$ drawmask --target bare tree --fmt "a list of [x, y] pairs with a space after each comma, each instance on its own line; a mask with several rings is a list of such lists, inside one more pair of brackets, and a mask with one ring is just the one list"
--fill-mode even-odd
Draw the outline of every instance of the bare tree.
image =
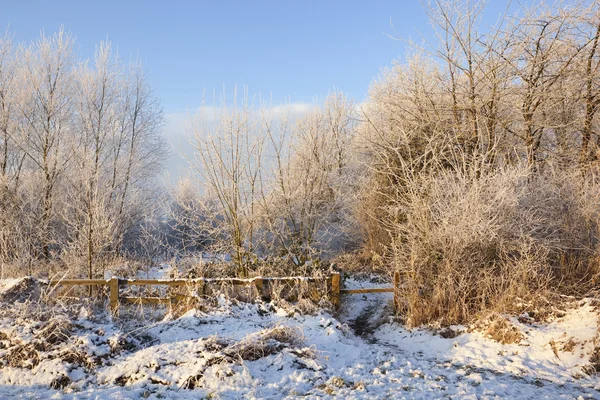
[[164, 121], [161, 107], [157, 98], [149, 86], [140, 61], [129, 64], [128, 70], [125, 75], [121, 93], [119, 128], [113, 137], [113, 148], [111, 160], [113, 173], [111, 183], [113, 201], [116, 200], [117, 208], [116, 220], [119, 224], [118, 244], [122, 242], [128, 229], [140, 222], [144, 214], [143, 208], [150, 205], [155, 196], [154, 178], [164, 165], [169, 153], [167, 143], [161, 135], [161, 130]]
[[[228, 238], [220, 242], [218, 251], [231, 255], [240, 275], [244, 276], [248, 274], [248, 266], [254, 262], [257, 243], [258, 219], [257, 197], [260, 193], [260, 176], [265, 137], [263, 128], [264, 122], [254, 110], [253, 104], [249, 99], [245, 89], [240, 101], [236, 88], [233, 95], [233, 105], [229, 106], [224, 95], [221, 99], [215, 116], [208, 116], [206, 107], [202, 107], [194, 126], [191, 142], [195, 152], [190, 164], [201, 179], [205, 195], [212, 196], [219, 207], [217, 213], [209, 218], [207, 228], [220, 230], [215, 236]], [[216, 220], [220, 222], [217, 226], [212, 226]]]
[[65, 218], [70, 228], [70, 245], [75, 254], [85, 255], [87, 275], [91, 278], [97, 274], [97, 264], [105, 265], [108, 260], [121, 252], [125, 235], [151, 211], [149, 201], [153, 194], [146, 187], [166, 157], [166, 147], [158, 134], [162, 120], [161, 111], [146, 84], [140, 65], [134, 65], [128, 73], [119, 62], [118, 57], [112, 53], [110, 44], [103, 43], [97, 48], [93, 65], [83, 64], [77, 69], [76, 122], [78, 136], [71, 142], [73, 159], [69, 175], [71, 187], [71, 198]]
[[8, 33], [0, 40], [0, 181], [6, 191], [11, 181], [17, 186], [20, 173], [22, 166], [22, 153], [18, 148], [11, 137], [14, 135], [15, 128], [15, 117], [16, 106], [15, 106], [17, 86], [16, 77], [17, 67], [11, 39]]
[[547, 119], [556, 103], [556, 96], [552, 92], [558, 89], [562, 80], [569, 76], [583, 46], [574, 39], [576, 25], [573, 12], [562, 8], [557, 12], [547, 9], [540, 10], [533, 8], [510, 29], [505, 40], [512, 42], [505, 60], [512, 70], [516, 84], [514, 101], [516, 106], [515, 115], [519, 117], [505, 127], [514, 135], [522, 140], [525, 146], [528, 165], [536, 171], [539, 160], [539, 152], [545, 130], [550, 124]]
[[19, 78], [21, 83], [20, 92], [22, 100], [17, 102], [19, 107], [20, 131], [13, 136], [19, 147], [25, 154], [34, 174], [40, 181], [41, 188], [39, 202], [41, 208], [38, 223], [39, 255], [46, 259], [50, 257], [50, 246], [53, 241], [53, 220], [55, 216], [56, 191], [62, 173], [65, 169], [69, 160], [65, 145], [71, 135], [72, 99], [73, 38], [62, 29], [51, 37], [43, 35], [30, 47], [22, 50], [19, 56], [23, 64]]
[[76, 70], [75, 117], [77, 134], [70, 143], [73, 158], [69, 176], [70, 186], [70, 201], [66, 208], [65, 220], [69, 226], [70, 246], [76, 254], [85, 254], [87, 274], [90, 279], [95, 275], [94, 266], [101, 254], [115, 247], [114, 229], [116, 224], [114, 212], [111, 208], [108, 182], [110, 162], [110, 140], [118, 126], [119, 91], [122, 81], [117, 59], [111, 55], [110, 45], [102, 43], [96, 50], [93, 68], [84, 63]]
[[353, 132], [353, 105], [344, 94], [335, 92], [328, 96], [322, 105], [298, 119], [293, 127], [289, 129], [286, 118], [276, 127], [270, 126], [267, 132], [274, 156], [274, 178], [263, 184], [263, 202], [268, 230], [273, 236], [276, 246], [297, 265], [303, 265], [308, 261], [313, 260], [321, 251], [334, 248], [346, 233], [348, 234], [344, 212], [348, 210], [353, 186], [348, 174], [350, 170], [350, 155]]
[[[580, 163], [585, 164], [592, 160], [597, 158], [597, 150], [600, 145], [600, 136], [595, 132], [594, 125], [595, 117], [600, 106], [600, 83], [598, 80], [600, 69], [600, 52], [599, 48], [600, 32], [600, 16], [597, 9], [592, 8], [582, 15], [589, 15], [589, 18], [584, 18], [582, 22], [582, 29], [586, 43], [582, 51], [582, 64], [580, 69], [582, 72], [582, 91], [584, 95], [585, 113], [583, 121], [581, 146], [580, 155]], [[591, 142], [595, 135], [597, 143]]]
[[124, 250], [126, 237], [149, 213], [156, 195], [155, 177], [166, 159], [166, 144], [160, 134], [162, 111], [144, 76], [141, 65], [138, 61], [125, 68], [111, 50], [110, 44], [101, 43], [92, 62], [78, 63], [73, 53], [73, 38], [62, 29], [52, 37], [43, 35], [29, 46], [12, 47], [8, 34], [0, 43], [0, 207], [0, 262], [15, 263], [19, 260], [27, 262], [31, 274], [34, 262], [50, 265], [55, 261], [83, 261], [88, 278], [97, 275], [101, 266]]

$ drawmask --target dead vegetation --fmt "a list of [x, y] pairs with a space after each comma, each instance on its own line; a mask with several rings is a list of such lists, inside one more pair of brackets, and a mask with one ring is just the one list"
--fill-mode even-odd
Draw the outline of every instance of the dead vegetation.
[[[365, 123], [359, 126], [357, 139], [366, 151], [361, 154], [368, 169], [365, 188], [355, 211], [363, 229], [365, 256], [402, 273], [401, 307], [400, 314], [408, 326], [470, 324], [480, 315], [495, 312], [518, 315], [523, 311], [519, 303], [532, 304], [564, 294], [581, 298], [593, 290], [600, 272], [600, 188], [598, 177], [598, 143], [594, 141], [598, 109], [589, 102], [598, 98], [597, 72], [600, 64], [597, 42], [598, 12], [590, 3], [571, 8], [563, 4], [534, 6], [517, 16], [501, 20], [499, 26], [485, 27], [486, 35], [478, 32], [485, 2], [428, 2], [427, 10], [438, 39], [425, 48], [414, 47], [412, 56], [384, 71], [371, 88], [369, 101], [362, 110]], [[545, 319], [542, 311], [534, 319]], [[580, 94], [584, 86], [588, 97]]]
[[287, 326], [280, 325], [272, 328], [261, 331], [254, 335], [249, 336], [223, 350], [224, 355], [232, 359], [239, 359], [247, 361], [253, 361], [279, 352], [283, 349], [292, 346], [297, 346], [302, 342], [302, 338], [298, 330]]
[[[276, 325], [249, 335], [238, 341], [216, 335], [201, 339], [203, 346], [203, 351], [198, 353], [197, 358], [206, 360], [200, 370], [196, 367], [194, 373], [186, 377], [181, 378], [179, 385], [183, 388], [188, 389], [200, 388], [204, 385], [203, 381], [208, 368], [219, 365], [219, 374], [233, 375], [238, 372], [232, 366], [240, 366], [247, 362], [256, 361], [265, 357], [287, 351], [299, 358], [311, 359], [316, 357], [315, 351], [310, 348], [303, 347], [303, 337], [299, 329], [283, 325]], [[119, 385], [133, 384], [140, 376], [123, 374], [115, 378], [114, 382]], [[154, 384], [169, 385], [173, 383], [157, 377], [152, 381]], [[174, 360], [170, 360], [166, 363], [177, 362]]]
[[589, 363], [589, 365], [584, 368], [584, 372], [585, 372], [590, 375], [595, 375], [599, 373], [600, 371], [600, 346], [596, 346], [593, 351], [590, 358]]
[[597, 333], [592, 342], [593, 346], [594, 346], [589, 358], [589, 364], [584, 367], [583, 370], [584, 373], [594, 376], [600, 373], [600, 327]]
[[[88, 309], [90, 302], [74, 302], [62, 301], [57, 298], [48, 298], [42, 289], [41, 296], [36, 301], [32, 301], [30, 296], [17, 296], [19, 300], [12, 303], [0, 302], [0, 321], [10, 321], [10, 328], [0, 332], [0, 374], [3, 368], [14, 368], [34, 371], [44, 362], [58, 360], [70, 370], [82, 367], [89, 372], [104, 364], [109, 356], [115, 356], [125, 351], [133, 351], [152, 343], [152, 339], [148, 334], [138, 330], [123, 335], [115, 333], [108, 335], [101, 328], [88, 332], [88, 328], [76, 322], [84, 311], [89, 317], [88, 322], [97, 321], [106, 322], [107, 315], [102, 303]], [[67, 375], [59, 373], [49, 385], [54, 389], [62, 389], [70, 385], [71, 381]], [[26, 293], [30, 287], [34, 287], [40, 293], [39, 287], [43, 285], [30, 277], [18, 282], [15, 287], [23, 288]], [[96, 353], [103, 345], [110, 349], [110, 354]], [[93, 340], [87, 340], [82, 337], [91, 332]], [[136, 324], [136, 320], [130, 323]]]
[[10, 303], [14, 302], [35, 301], [39, 299], [40, 297], [41, 288], [39, 280], [32, 277], [24, 277], [14, 281], [6, 281], [5, 285], [10, 285], [9, 287], [5, 287], [0, 290], [0, 302]]
[[50, 346], [60, 344], [67, 342], [71, 337], [73, 328], [71, 320], [66, 315], [60, 315], [46, 322], [35, 334], [34, 338], [45, 343]]
[[67, 376], [61, 374], [51, 382], [50, 386], [52, 389], [59, 390], [64, 388], [71, 384], [72, 380]]
[[480, 331], [487, 337], [500, 343], [507, 344], [520, 343], [524, 338], [522, 333], [510, 320], [503, 316], [498, 314], [491, 314], [485, 318], [478, 320], [472, 329]]
[[40, 356], [33, 343], [21, 343], [13, 345], [9, 348], [3, 366], [13, 367], [15, 368], [32, 369], [38, 365], [40, 361]]
[[445, 325], [470, 323], [475, 316], [486, 310], [517, 315], [527, 311], [529, 316], [541, 321], [555, 313], [564, 302], [559, 295], [571, 295], [580, 298], [592, 289], [599, 272], [598, 256], [600, 249], [597, 242], [598, 228], [596, 218], [597, 198], [600, 188], [594, 178], [581, 185], [582, 177], [560, 172], [546, 174], [543, 178], [533, 179], [520, 169], [480, 172], [468, 169], [463, 172], [441, 172], [436, 176], [419, 176], [409, 182], [401, 202], [405, 220], [394, 227], [398, 238], [392, 245], [390, 260], [401, 273], [402, 286], [401, 291], [401, 313], [409, 326], [416, 326], [435, 322]]
[[[44, 359], [50, 359], [56, 356], [52, 353], [55, 351], [65, 352], [63, 346], [70, 345], [73, 329], [71, 319], [66, 315], [57, 315], [49, 320], [47, 315], [37, 313], [30, 315], [26, 318], [15, 318], [13, 331], [5, 332], [1, 335], [4, 350], [6, 355], [3, 361], [0, 361], [0, 369], [7, 366], [17, 368], [33, 369]], [[24, 336], [22, 330], [25, 326], [29, 326], [31, 330]], [[2, 313], [2, 317], [6, 317], [6, 313]]]

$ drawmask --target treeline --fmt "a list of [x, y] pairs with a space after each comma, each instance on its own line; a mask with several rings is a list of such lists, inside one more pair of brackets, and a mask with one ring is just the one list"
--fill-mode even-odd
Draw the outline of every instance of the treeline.
[[293, 113], [287, 105], [275, 107], [243, 91], [210, 107], [202, 107], [190, 129], [190, 172], [161, 202], [152, 201], [152, 178], [164, 159], [164, 146], [159, 135], [161, 112], [137, 65], [123, 68], [106, 46], [101, 46], [92, 65], [73, 62], [69, 37], [63, 33], [14, 50], [4, 41], [0, 69], [0, 118], [3, 213], [0, 222], [0, 260], [6, 264], [75, 260], [91, 277], [130, 248], [133, 255], [145, 254], [150, 262], [173, 254], [199, 262], [199, 252], [223, 258], [231, 272], [244, 276], [270, 271], [293, 274], [321, 268], [321, 260], [351, 252], [362, 265], [402, 272], [402, 314], [410, 325], [464, 323], [487, 309], [509, 312], [532, 311], [556, 294], [581, 294], [591, 290], [599, 276], [600, 188], [597, 178], [600, 152], [597, 111], [600, 106], [600, 14], [596, 2], [542, 5], [501, 17], [495, 27], [480, 27], [485, 3], [436, 0], [425, 5], [438, 40], [423, 47], [412, 45], [408, 59], [385, 70], [372, 85], [367, 101], [358, 105], [337, 91], [306, 113]]
[[239, 96], [236, 91], [232, 107], [224, 97], [217, 107], [204, 109], [197, 117], [190, 133], [190, 142], [195, 154], [190, 160], [191, 176], [180, 183], [173, 194], [168, 213], [171, 220], [169, 237], [174, 238], [182, 251], [200, 249], [211, 254], [227, 254], [241, 276], [267, 269], [285, 274], [305, 272], [316, 267], [321, 259], [357, 245], [358, 237], [352, 214], [352, 200], [358, 191], [357, 163], [353, 159], [354, 105], [345, 95], [333, 92], [325, 101], [299, 117], [294, 115], [288, 107], [272, 107], [255, 98], [252, 102], [245, 92]]
[[[335, 93], [315, 110], [292, 121], [268, 113], [272, 108], [246, 101], [228, 108], [224, 100], [217, 118], [200, 118], [193, 134], [197, 158], [191, 161], [200, 178], [189, 180], [176, 197], [181, 213], [179, 226], [219, 252], [229, 254], [242, 275], [259, 269], [267, 254], [289, 259], [288, 269], [314, 265], [322, 256], [353, 250], [363, 264], [402, 272], [402, 313], [408, 324], [440, 323], [444, 324], [465, 323], [483, 311], [534, 312], [556, 294], [582, 294], [592, 289], [598, 278], [600, 193], [597, 176], [600, 139], [597, 113], [600, 102], [599, 48], [600, 18], [597, 3], [542, 5], [500, 18], [497, 26], [481, 28], [483, 2], [432, 2], [426, 7], [439, 41], [424, 47], [412, 46], [411, 56], [383, 72], [371, 87], [368, 101], [357, 106]], [[193, 201], [189, 193], [204, 193]], [[187, 190], [197, 184], [204, 190]]]
[[9, 35], [0, 40], [0, 265], [25, 275], [54, 264], [61, 270], [67, 266], [77, 273], [93, 277], [101, 274], [104, 265], [123, 251], [126, 234], [144, 218], [145, 210], [154, 195], [153, 179], [164, 163], [167, 147], [161, 136], [162, 112], [156, 98], [148, 86], [139, 63], [123, 64], [108, 44], [99, 44], [92, 61], [81, 61], [76, 58], [73, 38], [62, 30], [51, 36], [42, 35], [30, 45], [13, 45]]
[[487, 309], [505, 312], [539, 312], [556, 293], [580, 295], [593, 288], [598, 277], [600, 194], [598, 181], [599, 143], [597, 111], [600, 105], [600, 15], [597, 2], [542, 5], [502, 18], [497, 26], [479, 30], [484, 2], [434, 1], [427, 8], [439, 42], [415, 51], [406, 63], [394, 65], [373, 85], [359, 136], [367, 151], [370, 183], [362, 198], [362, 225], [366, 249], [386, 256], [387, 264], [403, 273], [403, 314], [409, 324], [439, 323], [448, 324], [464, 323]]

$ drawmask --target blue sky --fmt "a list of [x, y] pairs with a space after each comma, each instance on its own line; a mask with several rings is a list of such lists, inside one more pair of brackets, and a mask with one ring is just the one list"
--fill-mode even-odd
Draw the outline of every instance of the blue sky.
[[[388, 38], [387, 34], [419, 40], [421, 36], [430, 37], [430, 28], [423, 8], [418, 0], [392, 1], [383, 0], [359, 1], [149, 1], [104, 0], [100, 2], [84, 1], [65, 1], [1, 0], [0, 27], [9, 27], [17, 41], [30, 41], [43, 29], [50, 34], [62, 25], [76, 36], [81, 56], [90, 57], [97, 43], [108, 38], [123, 57], [140, 56], [167, 114], [198, 105], [204, 89], [219, 91], [237, 84], [248, 85], [250, 92], [271, 93], [276, 104], [289, 95], [292, 102], [312, 102], [315, 96], [323, 97], [333, 87], [343, 90], [358, 101], [364, 100], [370, 83], [382, 67], [404, 53], [404, 43]], [[490, 19], [497, 17], [505, 5], [504, 1], [494, 0], [489, 8]], [[389, 24], [393, 20], [395, 31]]]
[[[0, 27], [8, 28], [17, 42], [34, 40], [43, 29], [48, 35], [58, 30], [61, 25], [75, 36], [79, 54], [84, 58], [91, 57], [96, 44], [108, 38], [124, 59], [140, 56], [150, 81], [162, 103], [168, 122], [164, 132], [175, 140], [187, 108], [194, 109], [201, 103], [203, 91], [220, 93], [223, 89], [231, 91], [236, 84], [248, 86], [249, 92], [271, 97], [276, 105], [287, 100], [293, 103], [313, 103], [316, 97], [323, 99], [332, 88], [342, 90], [358, 102], [365, 101], [370, 84], [382, 67], [390, 65], [393, 59], [403, 57], [405, 49], [404, 42], [392, 39], [388, 35], [421, 42], [422, 38], [431, 39], [431, 30], [424, 9], [419, 0], [322, 1], [129, 1], [125, 0], [79, 1], [0, 0]], [[492, 0], [487, 9], [484, 23], [493, 23], [505, 9], [507, 1]]]

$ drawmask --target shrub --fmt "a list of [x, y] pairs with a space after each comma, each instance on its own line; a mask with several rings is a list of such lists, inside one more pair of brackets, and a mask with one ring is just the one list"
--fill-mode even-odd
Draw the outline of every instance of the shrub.
[[523, 302], [535, 302], [549, 292], [580, 294], [591, 288], [598, 271], [598, 234], [599, 188], [593, 176], [586, 176], [576, 173], [550, 171], [533, 176], [521, 168], [509, 168], [484, 171], [464, 168], [417, 175], [407, 182], [403, 196], [398, 198], [394, 205], [405, 217], [395, 227], [391, 253], [392, 265], [403, 275], [402, 296], [402, 311], [411, 326], [433, 323], [444, 325], [467, 323], [482, 311], [517, 312]]

